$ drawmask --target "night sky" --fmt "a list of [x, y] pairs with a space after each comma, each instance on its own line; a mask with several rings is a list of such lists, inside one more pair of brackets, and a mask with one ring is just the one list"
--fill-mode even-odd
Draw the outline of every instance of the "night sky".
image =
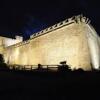
[[82, 14], [89, 18], [91, 20], [92, 24], [98, 33], [99, 35], [100, 33], [100, 5], [99, 0], [95, 1], [97, 0], [92, 1], [94, 0], [55, 0], [51, 1], [47, 0], [43, 1], [45, 0], [19, 0], [21, 1], [15, 0], [4, 0], [1, 2], [0, 0], [0, 35], [3, 36], [9, 37], [13, 37], [16, 35], [20, 35], [24, 37], [24, 38], [28, 38], [29, 36], [35, 32], [39, 31], [45, 28], [61, 21], [65, 19], [73, 16], [74, 15]]

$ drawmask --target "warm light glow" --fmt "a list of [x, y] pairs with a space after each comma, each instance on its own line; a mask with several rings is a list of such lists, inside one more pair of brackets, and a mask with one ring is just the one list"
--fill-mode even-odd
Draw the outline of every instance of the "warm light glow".
[[[81, 22], [77, 23], [74, 21], [69, 25], [64, 25], [64, 26], [49, 32], [45, 34], [35, 38], [28, 40], [28, 43], [14, 46], [11, 46], [6, 48], [4, 54], [5, 54], [6, 62], [8, 58], [8, 60], [10, 63], [10, 64], [29, 65], [36, 65], [40, 64], [45, 65], [57, 65], [62, 61], [66, 61], [69, 66], [70, 64], [71, 69], [76, 69], [81, 68], [85, 70], [91, 70], [91, 62], [94, 67], [94, 68], [98, 69], [100, 60], [99, 56], [99, 52], [100, 52], [97, 39], [98, 37], [91, 27], [85, 23], [85, 19], [84, 22], [80, 21]], [[93, 34], [96, 36], [95, 38], [93, 35]], [[88, 34], [89, 36], [89, 37], [87, 36]]]
[[13, 45], [17, 43], [22, 42], [23, 38], [22, 40], [22, 37], [16, 36], [16, 39], [6, 38], [4, 38], [4, 43], [3, 43], [5, 46], [6, 47]]
[[13, 52], [13, 47], [8, 49], [12, 49], [13, 53], [9, 54], [9, 56], [12, 56], [12, 60], [9, 62], [13, 62], [14, 56], [15, 56], [16, 61], [15, 59], [14, 63], [24, 65], [36, 65], [40, 63], [41, 64], [46, 65], [59, 64], [59, 62], [63, 61], [67, 61], [67, 63], [69, 66], [70, 64], [72, 69], [76, 68], [76, 69], [80, 67], [84, 69], [84, 70], [88, 70], [90, 69], [89, 56], [89, 52], [87, 48], [87, 43], [84, 43], [83, 45], [83, 41], [87, 41], [85, 39], [84, 29], [83, 26], [75, 23], [68, 26], [65, 26], [61, 28], [44, 35], [41, 36], [31, 40], [29, 44], [21, 45], [23, 46], [14, 47], [14, 51]]

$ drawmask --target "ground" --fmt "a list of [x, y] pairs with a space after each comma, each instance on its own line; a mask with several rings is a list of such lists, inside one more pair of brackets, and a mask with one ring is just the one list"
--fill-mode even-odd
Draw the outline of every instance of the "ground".
[[[93, 96], [94, 96], [95, 98], [94, 93], [97, 93], [97, 90], [99, 90], [100, 84], [100, 73], [98, 72], [63, 72], [41, 72], [23, 71], [11, 71], [5, 70], [7, 71], [0, 71], [0, 98], [4, 98], [2, 100], [6, 99], [21, 100], [29, 100], [33, 99], [38, 100], [38, 99], [48, 100], [55, 99], [62, 100], [66, 100], [66, 98], [76, 98], [80, 100], [81, 98], [85, 98]], [[98, 97], [99, 91], [98, 94], [96, 94], [96, 97]]]

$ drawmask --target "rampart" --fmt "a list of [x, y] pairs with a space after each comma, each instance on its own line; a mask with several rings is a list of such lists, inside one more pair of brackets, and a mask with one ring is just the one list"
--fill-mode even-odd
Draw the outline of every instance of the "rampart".
[[39, 64], [39, 63], [44, 65], [57, 64], [62, 61], [67, 61], [67, 64], [71, 66], [72, 69], [76, 68], [81, 68], [85, 70], [90, 70], [91, 68], [91, 60], [89, 48], [88, 44], [87, 33], [89, 32], [88, 29], [87, 25], [89, 25], [90, 21], [88, 18], [84, 17], [81, 15], [77, 16], [75, 16], [71, 18], [65, 20], [48, 28], [45, 29], [30, 36], [30, 39], [26, 41], [18, 43], [14, 45], [6, 47], [4, 53], [6, 63], [12, 64], [27, 65], [35, 65]]

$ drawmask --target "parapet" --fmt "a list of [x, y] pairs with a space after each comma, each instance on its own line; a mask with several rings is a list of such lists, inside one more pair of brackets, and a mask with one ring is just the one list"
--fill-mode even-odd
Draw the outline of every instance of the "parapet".
[[[40, 32], [35, 33], [32, 35], [31, 35], [29, 40], [25, 41], [20, 41], [20, 42], [15, 44], [11, 46], [8, 47], [18, 47], [22, 45], [24, 45], [30, 43], [30, 39], [31, 39], [35, 38], [44, 34], [46, 34], [50, 32], [65, 26], [68, 25], [72, 24], [73, 23], [78, 23], [76, 24], [82, 23], [86, 23], [86, 24], [90, 23], [90, 20], [88, 18], [84, 17], [82, 16], [84, 15], [77, 15], [79, 16], [74, 16], [70, 18], [66, 19], [63, 21], [59, 22], [59, 23], [45, 29], [40, 31]], [[22, 38], [18, 36], [17, 35], [16, 39], [21, 40], [22, 40]]]
[[90, 20], [88, 18], [84, 17], [82, 16], [84, 15], [77, 15], [79, 16], [74, 16], [70, 18], [66, 19], [63, 21], [59, 22], [59, 23], [45, 29], [40, 31], [41, 32], [34, 33], [34, 34], [30, 36], [30, 39], [37, 37], [52, 31], [64, 26], [69, 25], [73, 23], [78, 23], [76, 24], [82, 23], [86, 23], [86, 24], [90, 23]]
[[15, 36], [15, 39], [9, 38], [4, 38], [4, 42], [3, 40], [4, 44], [5, 48], [6, 47], [10, 46], [15, 45], [23, 41], [23, 37], [19, 36]]
[[[29, 41], [28, 39], [27, 41], [23, 41], [12, 45], [11, 46], [7, 46], [10, 47], [12, 47], [10, 48], [15, 47], [15, 48], [29, 43], [31, 42]], [[7, 47], [6, 47], [6, 48], [7, 48]]]

